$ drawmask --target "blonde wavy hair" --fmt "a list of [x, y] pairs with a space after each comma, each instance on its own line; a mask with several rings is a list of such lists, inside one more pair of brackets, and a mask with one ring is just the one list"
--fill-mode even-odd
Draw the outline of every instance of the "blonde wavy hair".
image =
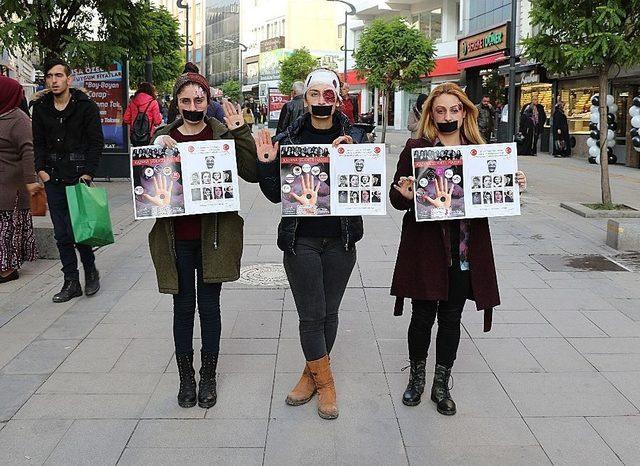
[[456, 96], [461, 102], [466, 113], [462, 127], [460, 130], [463, 138], [470, 143], [475, 144], [483, 144], [486, 142], [481, 135], [479, 129], [477, 120], [478, 116], [478, 110], [465, 93], [457, 84], [448, 82], [438, 85], [431, 92], [423, 105], [419, 126], [418, 134], [418, 138], [424, 137], [433, 143], [437, 138], [437, 127], [432, 114], [433, 107], [435, 99], [444, 94], [450, 94]]

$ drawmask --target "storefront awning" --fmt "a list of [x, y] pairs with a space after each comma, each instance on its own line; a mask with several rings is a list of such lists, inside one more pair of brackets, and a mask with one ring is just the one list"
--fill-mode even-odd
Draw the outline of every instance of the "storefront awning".
[[492, 54], [472, 59], [460, 61], [458, 63], [459, 68], [463, 69], [475, 67], [490, 65], [501, 62], [509, 58], [510, 57], [505, 56], [504, 52], [500, 52]]
[[456, 56], [452, 56], [450, 57], [446, 57], [440, 58], [435, 60], [435, 69], [427, 76], [432, 77], [454, 75], [460, 73], [460, 68]]

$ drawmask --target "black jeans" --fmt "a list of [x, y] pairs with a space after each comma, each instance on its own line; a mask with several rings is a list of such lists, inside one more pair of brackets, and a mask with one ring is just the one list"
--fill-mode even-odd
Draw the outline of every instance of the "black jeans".
[[336, 338], [338, 323], [338, 310], [350, 276], [356, 261], [356, 251], [354, 247], [346, 251], [340, 237], [324, 238], [303, 237], [297, 239], [294, 254], [288, 252], [284, 253], [284, 265], [298, 312], [301, 345], [307, 361], [317, 360], [330, 353]]
[[78, 264], [75, 249], [80, 253], [80, 257], [85, 271], [92, 270], [95, 266], [95, 256], [90, 246], [75, 243], [65, 189], [65, 185], [50, 181], [45, 183], [45, 187], [50, 214], [54, 229], [54, 235], [59, 252], [62, 265], [62, 270], [65, 280], [79, 280]]
[[449, 291], [449, 299], [445, 301], [434, 301], [412, 300], [412, 314], [408, 332], [408, 339], [409, 355], [411, 360], [419, 360], [426, 359], [431, 339], [431, 330], [437, 315], [438, 323], [438, 329], [436, 337], [436, 363], [449, 368], [453, 367], [456, 356], [461, 334], [461, 320], [463, 308], [470, 291], [470, 271], [460, 271], [458, 264], [450, 268], [449, 273], [450, 286]]
[[[221, 331], [220, 299], [221, 283], [203, 283], [201, 240], [194, 241], [175, 241], [179, 284], [179, 293], [173, 296], [174, 311], [173, 330], [176, 353], [188, 353], [193, 351], [193, 332], [196, 304], [196, 299], [200, 318], [202, 346], [203, 351], [218, 354]], [[196, 290], [196, 272], [197, 274], [197, 293]]]

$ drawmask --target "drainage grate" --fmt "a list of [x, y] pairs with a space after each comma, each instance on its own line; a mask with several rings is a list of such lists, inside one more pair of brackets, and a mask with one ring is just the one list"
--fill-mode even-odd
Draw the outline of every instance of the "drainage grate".
[[601, 255], [567, 255], [542, 254], [530, 256], [547, 270], [553, 272], [591, 271], [627, 272], [630, 269], [625, 268], [624, 264], [616, 258], [611, 259]]
[[279, 263], [263, 263], [246, 266], [241, 268], [239, 282], [255, 286], [275, 288], [289, 288], [287, 277], [283, 265]]

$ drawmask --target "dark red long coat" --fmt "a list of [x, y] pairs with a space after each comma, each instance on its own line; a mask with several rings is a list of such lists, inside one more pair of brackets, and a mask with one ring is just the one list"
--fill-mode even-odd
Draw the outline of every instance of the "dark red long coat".
[[[397, 297], [394, 311], [395, 315], [402, 315], [404, 297], [422, 300], [448, 300], [449, 276], [448, 271], [451, 261], [449, 227], [450, 221], [415, 222], [414, 203], [402, 196], [392, 185], [390, 189], [390, 202], [397, 210], [406, 210], [403, 220], [401, 237], [390, 294]], [[492, 310], [500, 301], [489, 226], [486, 218], [470, 219], [470, 229], [468, 249], [472, 294], [469, 298], [474, 300], [478, 310], [484, 310], [484, 332], [491, 330]], [[423, 139], [409, 139], [400, 155], [393, 181], [395, 185], [401, 176], [413, 176], [411, 152], [412, 148], [431, 147], [433, 143]]]

